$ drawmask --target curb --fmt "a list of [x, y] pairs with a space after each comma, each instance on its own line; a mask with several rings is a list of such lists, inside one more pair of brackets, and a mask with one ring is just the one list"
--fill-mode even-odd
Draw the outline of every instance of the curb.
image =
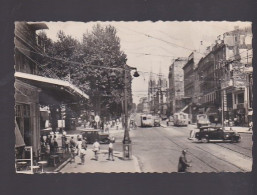
[[247, 131], [249, 132], [245, 131], [241, 131], [243, 132], [237, 131], [237, 133], [252, 134], [254, 133], [251, 131]]
[[137, 171], [136, 169], [136, 173], [141, 173], [142, 171], [140, 167], [138, 158], [136, 156], [132, 155], [133, 160], [134, 160]]
[[[140, 168], [139, 162], [136, 156], [132, 155], [132, 159], [134, 162], [136, 169], [135, 173], [136, 171], [136, 173], [140, 173], [142, 172]], [[62, 169], [70, 162], [71, 158], [70, 157], [65, 161], [60, 165], [60, 166], [56, 168], [53, 172], [56, 172], [57, 173], [61, 171], [61, 169]], [[119, 152], [120, 154], [123, 152], [116, 151]], [[115, 155], [113, 155], [117, 157], [119, 156]]]
[[62, 163], [59, 167], [54, 170], [54, 172], [58, 172], [62, 169], [70, 162], [71, 158], [69, 157], [67, 160]]

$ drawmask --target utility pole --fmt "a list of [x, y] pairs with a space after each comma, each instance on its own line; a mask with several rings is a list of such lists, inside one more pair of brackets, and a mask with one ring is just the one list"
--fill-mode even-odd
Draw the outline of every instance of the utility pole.
[[126, 63], [124, 66], [124, 109], [125, 121], [124, 128], [125, 128], [124, 132], [123, 147], [123, 158], [126, 159], [131, 159], [132, 153], [132, 149], [131, 140], [129, 135], [128, 122], [128, 116], [127, 103], [128, 105], [127, 98], [127, 76]]
[[221, 95], [221, 117], [222, 129], [224, 129], [224, 91], [220, 91], [222, 92]]

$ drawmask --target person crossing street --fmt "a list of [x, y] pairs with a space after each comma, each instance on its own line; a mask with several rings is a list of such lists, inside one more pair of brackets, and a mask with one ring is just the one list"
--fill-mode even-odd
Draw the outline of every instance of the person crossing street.
[[93, 145], [93, 151], [95, 154], [95, 160], [98, 161], [98, 154], [100, 150], [100, 145], [97, 139], [96, 139]]
[[178, 172], [187, 172], [187, 168], [190, 167], [191, 167], [191, 166], [188, 161], [186, 157], [186, 155], [187, 151], [185, 149], [184, 151], [183, 149], [182, 154], [179, 159], [178, 168]]

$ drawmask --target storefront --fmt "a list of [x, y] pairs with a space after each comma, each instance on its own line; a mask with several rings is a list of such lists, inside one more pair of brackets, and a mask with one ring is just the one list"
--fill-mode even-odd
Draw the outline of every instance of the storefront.
[[[39, 153], [40, 148], [40, 144], [39, 139], [40, 135], [39, 118], [39, 89], [36, 87], [23, 82], [19, 80], [16, 80], [14, 85], [15, 87], [15, 121], [17, 125], [17, 129], [19, 130], [20, 134], [17, 134], [16, 139], [17, 140], [22, 140], [19, 138], [17, 138], [17, 136], [21, 135], [24, 142], [26, 146], [32, 146], [33, 152], [34, 150], [35, 155]], [[17, 143], [15, 143], [19, 145], [21, 144]]]
[[[88, 99], [88, 96], [76, 87], [68, 82], [66, 81], [58, 80], [30, 74], [18, 72], [14, 73], [16, 78], [15, 83], [15, 119], [17, 127], [24, 142], [25, 146], [32, 146], [33, 155], [36, 157], [40, 155], [41, 144], [40, 143], [40, 117], [43, 117], [45, 121], [49, 118], [44, 114], [40, 113], [40, 105], [62, 104], [65, 103], [78, 102], [82, 100]], [[16, 141], [21, 139], [17, 137], [20, 134], [16, 133]], [[16, 145], [20, 145], [18, 142]]]

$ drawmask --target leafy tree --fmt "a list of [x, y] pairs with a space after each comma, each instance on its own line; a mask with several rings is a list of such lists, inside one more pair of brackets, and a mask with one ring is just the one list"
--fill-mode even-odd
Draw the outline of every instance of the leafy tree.
[[[57, 43], [50, 40], [43, 34], [40, 36], [46, 40], [46, 54], [49, 56], [54, 56], [54, 58], [48, 58], [44, 65], [59, 78], [64, 79], [70, 76], [70, 81], [90, 96], [90, 101], [89, 103], [94, 110], [103, 116], [120, 116], [122, 107], [124, 83], [124, 67], [130, 68], [126, 64], [127, 59], [125, 54], [120, 49], [120, 41], [116, 34], [116, 29], [112, 26], [108, 26], [104, 27], [98, 24], [93, 27], [92, 32], [84, 33], [82, 43], [70, 36], [65, 35], [65, 33], [61, 31], [57, 33], [58, 39]], [[128, 71], [127, 82], [128, 97], [129, 109], [132, 105], [131, 82], [132, 79]]]

